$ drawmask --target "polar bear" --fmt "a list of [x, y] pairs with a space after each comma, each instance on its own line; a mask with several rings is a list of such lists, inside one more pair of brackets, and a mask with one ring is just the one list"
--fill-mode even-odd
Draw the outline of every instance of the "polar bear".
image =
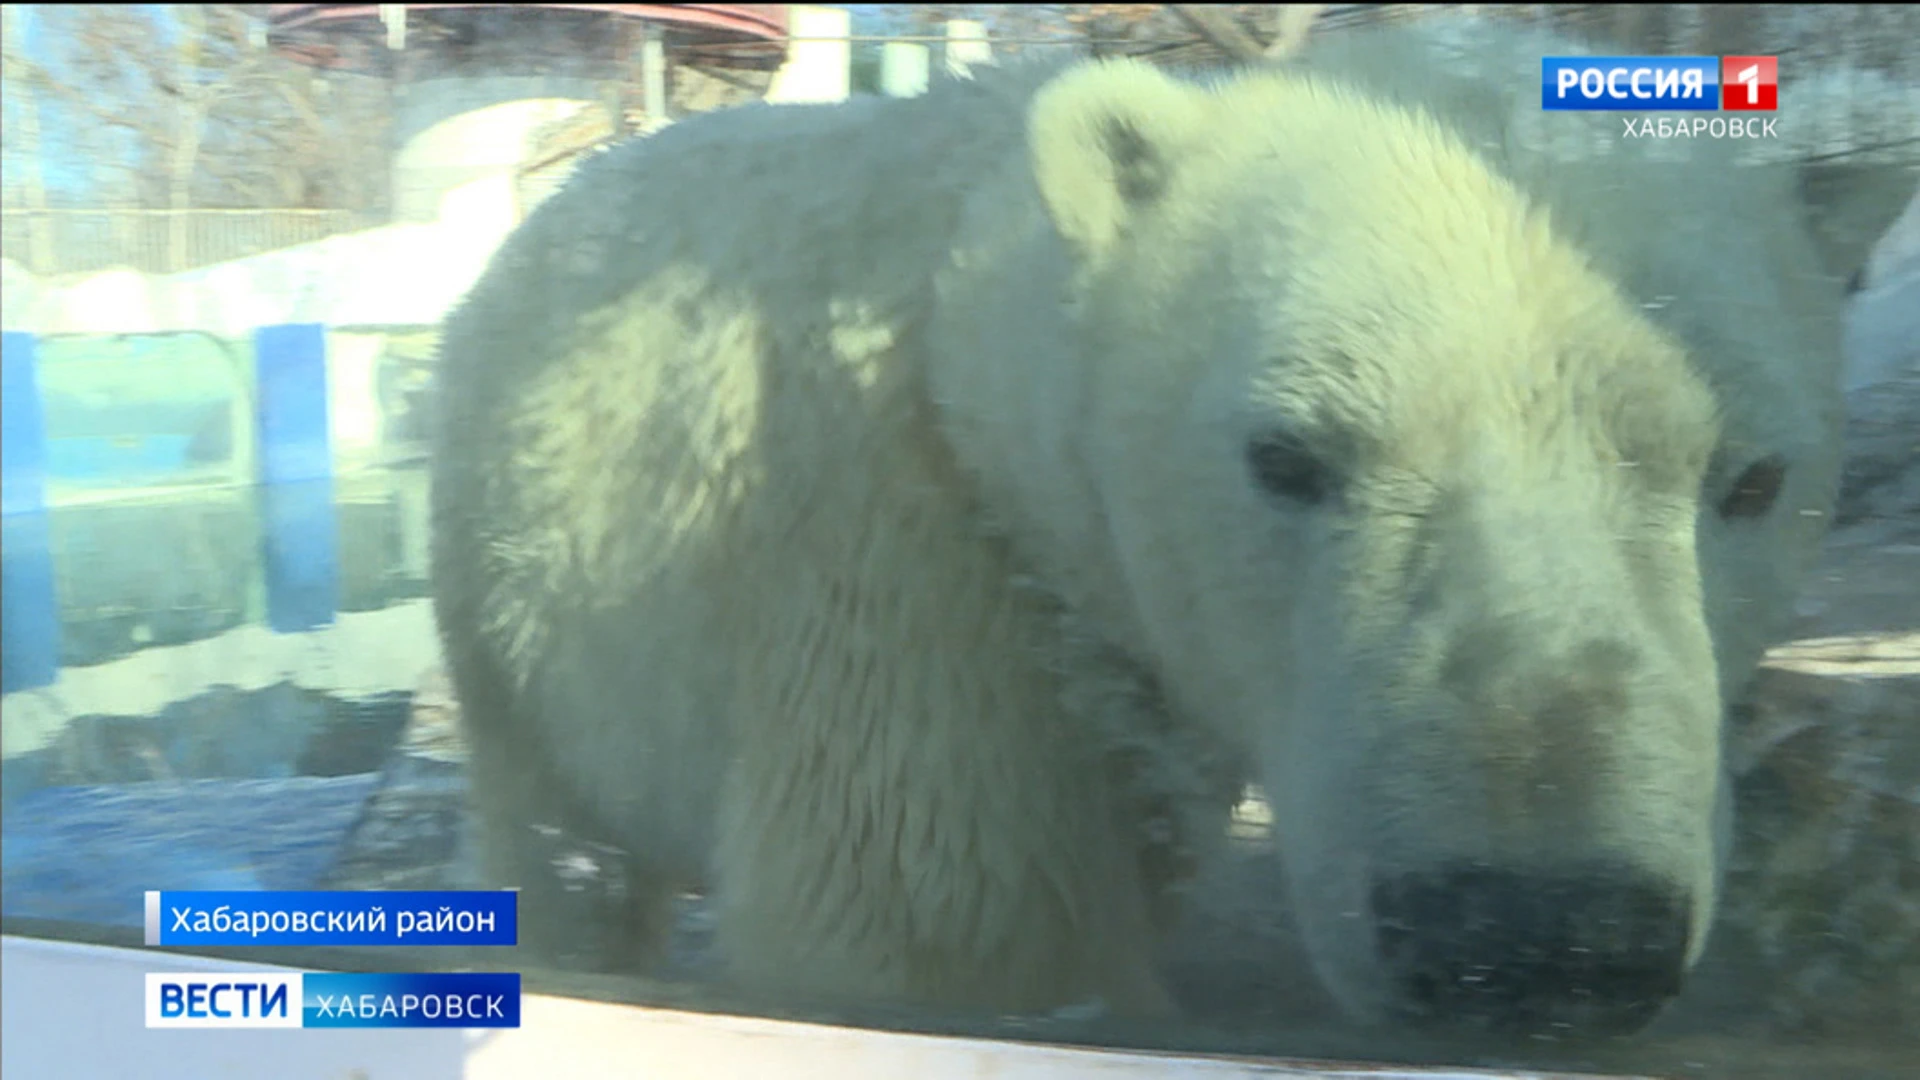
[[[911, 99], [737, 109], [698, 117], [593, 159], [510, 238], [444, 330], [433, 497], [435, 610], [472, 747], [475, 804], [491, 880], [519, 887], [527, 946], [613, 967], [656, 960], [678, 889], [712, 889], [730, 978], [765, 994], [1026, 1011], [1097, 998], [1127, 1016], [1173, 1010], [1151, 956], [1191, 865], [1216, 840], [1245, 780], [1269, 793], [1293, 906], [1320, 980], [1356, 1019], [1634, 1030], [1677, 992], [1711, 925], [1728, 822], [1720, 730], [1823, 531], [1837, 475], [1839, 282], [1818, 274], [1786, 177], [1729, 164], [1718, 145], [1624, 141], [1614, 118], [1537, 112], [1538, 42], [1387, 32], [1325, 39], [1301, 65], [1191, 82], [1127, 60], [990, 73]], [[625, 853], [621, 888], [582, 902], [551, 864], [557, 834]]]

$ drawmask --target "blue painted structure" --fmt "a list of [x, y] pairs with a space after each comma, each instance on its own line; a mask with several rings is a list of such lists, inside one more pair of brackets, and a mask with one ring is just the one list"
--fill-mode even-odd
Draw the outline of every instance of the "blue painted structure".
[[37, 373], [37, 341], [31, 333], [9, 332], [0, 335], [0, 685], [6, 693], [50, 685], [57, 677], [60, 644], [59, 615], [51, 553], [46, 502], [46, 433]]
[[[4, 536], [0, 541], [4, 570], [0, 643], [0, 681], [8, 693], [51, 685], [59, 676], [61, 619], [49, 525], [48, 482], [140, 484], [178, 471], [190, 462], [193, 419], [219, 402], [190, 402], [174, 407], [95, 412], [81, 428], [50, 442], [40, 371], [41, 344], [33, 334], [8, 331], [0, 341], [5, 383], [0, 386], [0, 495], [4, 496]], [[338, 610], [340, 585], [338, 532], [328, 414], [326, 328], [318, 323], [260, 327], [254, 335], [258, 491], [268, 624], [278, 633], [296, 633], [332, 623]], [[117, 424], [142, 426], [142, 431], [109, 430]]]
[[286, 324], [259, 328], [255, 336], [257, 422], [268, 623], [278, 633], [303, 632], [332, 622], [337, 611], [339, 587], [337, 519], [333, 500], [332, 457], [329, 432], [325, 327], [319, 324]]

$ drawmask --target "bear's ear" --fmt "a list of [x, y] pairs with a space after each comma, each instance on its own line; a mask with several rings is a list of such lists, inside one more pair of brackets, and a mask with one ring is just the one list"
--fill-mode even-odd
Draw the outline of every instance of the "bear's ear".
[[1035, 178], [1046, 209], [1060, 235], [1087, 257], [1097, 256], [1124, 231], [1128, 217], [1161, 198], [1188, 148], [1197, 140], [1208, 95], [1139, 61], [1110, 61], [1077, 68], [1053, 80], [1036, 95], [1029, 118], [1029, 149]]
[[1855, 275], [1871, 278], [1870, 263], [1891, 259], [1899, 252], [1920, 249], [1920, 196], [1910, 172], [1892, 167], [1853, 164], [1843, 160], [1801, 164], [1798, 173], [1801, 207], [1823, 262], [1822, 269], [1837, 282]]

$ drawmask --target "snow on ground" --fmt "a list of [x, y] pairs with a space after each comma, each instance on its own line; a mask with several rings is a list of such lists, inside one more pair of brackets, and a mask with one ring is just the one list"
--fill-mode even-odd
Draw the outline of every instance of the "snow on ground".
[[429, 601], [413, 600], [373, 612], [341, 613], [333, 625], [302, 634], [276, 634], [263, 625], [246, 625], [220, 635], [177, 646], [150, 648], [102, 665], [64, 668], [53, 686], [7, 694], [0, 702], [0, 753], [9, 758], [44, 747], [74, 718], [91, 715], [141, 716], [158, 714], [169, 705], [221, 686], [255, 691], [281, 682], [350, 699], [415, 688], [428, 673], [439, 666], [439, 647]]

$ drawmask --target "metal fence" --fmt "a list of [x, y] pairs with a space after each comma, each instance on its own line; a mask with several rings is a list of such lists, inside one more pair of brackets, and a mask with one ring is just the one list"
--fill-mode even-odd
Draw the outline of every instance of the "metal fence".
[[8, 208], [0, 211], [0, 249], [37, 275], [62, 275], [125, 267], [148, 273], [167, 273], [238, 259], [375, 225], [363, 214], [345, 210], [278, 209], [44, 209]]

